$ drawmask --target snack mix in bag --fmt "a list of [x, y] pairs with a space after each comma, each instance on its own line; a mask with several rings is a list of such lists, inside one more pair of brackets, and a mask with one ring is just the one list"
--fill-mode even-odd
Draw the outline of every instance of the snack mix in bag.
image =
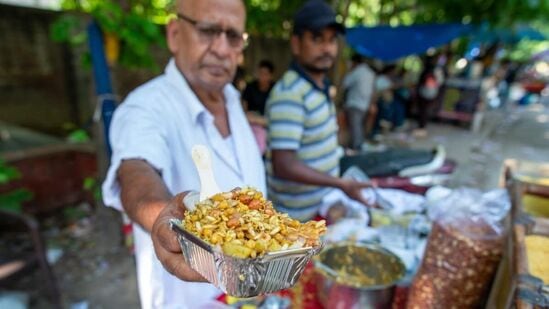
[[[419, 271], [410, 289], [407, 309], [441, 308], [447, 305], [451, 308], [476, 308], [480, 306], [499, 263], [502, 253], [503, 237], [485, 238], [478, 238], [462, 233], [461, 229], [454, 226], [445, 226], [435, 221], [431, 233], [423, 262]], [[488, 232], [490, 228], [482, 223], [476, 223], [474, 228], [480, 232], [484, 230]], [[462, 227], [470, 225], [470, 222], [462, 222]]]
[[475, 190], [458, 190], [437, 205], [432, 229], [422, 264], [409, 291], [407, 309], [450, 308], [479, 308], [482, 304], [489, 289], [491, 282], [503, 253], [505, 234], [501, 221], [509, 209], [509, 201], [507, 195], [500, 191], [491, 191], [483, 194]]
[[230, 192], [220, 193], [198, 203], [193, 211], [186, 211], [182, 227], [196, 236], [210, 244], [221, 248], [225, 254], [240, 258], [254, 258], [269, 252], [306, 247], [315, 247], [320, 245], [320, 236], [326, 232], [326, 224], [324, 220], [302, 223], [289, 217], [288, 214], [278, 213], [273, 207], [272, 203], [264, 198], [262, 193], [252, 188], [236, 188]]

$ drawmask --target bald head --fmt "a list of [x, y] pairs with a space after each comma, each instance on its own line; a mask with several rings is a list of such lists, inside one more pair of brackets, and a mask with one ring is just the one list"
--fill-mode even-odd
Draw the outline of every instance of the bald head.
[[175, 7], [177, 12], [191, 12], [198, 7], [199, 9], [204, 6], [204, 4], [212, 9], [214, 8], [217, 2], [221, 4], [232, 4], [230, 5], [238, 4], [241, 10], [246, 14], [246, 10], [245, 5], [243, 0], [222, 0], [208, 1], [200, 0], [202, 1], [190, 0], [176, 0]]
[[[236, 71], [239, 56], [242, 52], [242, 45], [234, 44], [234, 37], [241, 37], [245, 30], [246, 13], [244, 4], [242, 0], [177, 0], [175, 8], [179, 18], [170, 22], [167, 29], [168, 46], [175, 59], [177, 66], [192, 87], [218, 91], [231, 82]], [[218, 35], [211, 36], [212, 30], [217, 31]]]

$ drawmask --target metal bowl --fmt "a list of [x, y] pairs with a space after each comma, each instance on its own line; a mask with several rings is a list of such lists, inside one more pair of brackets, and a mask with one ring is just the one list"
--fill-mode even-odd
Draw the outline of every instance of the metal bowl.
[[321, 247], [310, 247], [272, 252], [256, 258], [243, 259], [225, 255], [220, 248], [212, 246], [181, 227], [181, 220], [171, 219], [171, 227], [177, 234], [185, 261], [196, 271], [221, 290], [229, 295], [242, 298], [253, 297], [261, 294], [270, 293], [291, 287], [296, 283], [312, 256], [320, 252]]
[[377, 244], [344, 242], [327, 246], [314, 260], [318, 298], [325, 308], [389, 308], [392, 302], [395, 286], [405, 275], [405, 266], [397, 256]]

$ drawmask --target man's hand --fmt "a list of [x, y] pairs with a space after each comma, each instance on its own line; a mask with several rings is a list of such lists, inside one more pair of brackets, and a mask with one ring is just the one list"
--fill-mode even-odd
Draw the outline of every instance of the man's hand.
[[360, 182], [353, 179], [341, 179], [341, 183], [340, 188], [345, 194], [354, 200], [358, 201], [366, 206], [374, 207], [375, 206], [370, 204], [366, 198], [365, 199], [362, 193], [362, 190], [376, 185], [375, 183], [371, 182]]
[[173, 218], [183, 218], [185, 207], [183, 200], [188, 193], [187, 191], [176, 195], [160, 213], [154, 223], [151, 234], [154, 247], [157, 257], [167, 271], [173, 275], [185, 281], [205, 282], [206, 281], [200, 274], [193, 270], [190, 266], [186, 264], [182, 255], [180, 246], [176, 236], [175, 232], [171, 230], [169, 220]]

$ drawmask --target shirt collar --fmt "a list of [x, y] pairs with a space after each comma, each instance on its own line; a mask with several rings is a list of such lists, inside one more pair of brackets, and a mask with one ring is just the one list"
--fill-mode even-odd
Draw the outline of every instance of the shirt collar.
[[[173, 58], [171, 58], [165, 69], [165, 74], [168, 79], [176, 88], [180, 93], [181, 97], [185, 100], [184, 104], [188, 107], [191, 117], [196, 124], [199, 120], [199, 116], [203, 114], [209, 115], [209, 117], [213, 117], [209, 111], [205, 107], [190, 87], [184, 76], [177, 67]], [[233, 85], [229, 83], [225, 86], [223, 90], [227, 107], [228, 108], [233, 108], [235, 104], [240, 103], [240, 94]]]
[[319, 87], [311, 78], [309, 74], [304, 70], [302, 66], [297, 63], [297, 61], [293, 60], [290, 65], [290, 69], [295, 71], [300, 76], [309, 82], [313, 87], [319, 91], [323, 92], [326, 96], [328, 98], [330, 98], [329, 91], [330, 86], [330, 82], [328, 78], [326, 76], [324, 79], [324, 89]]

